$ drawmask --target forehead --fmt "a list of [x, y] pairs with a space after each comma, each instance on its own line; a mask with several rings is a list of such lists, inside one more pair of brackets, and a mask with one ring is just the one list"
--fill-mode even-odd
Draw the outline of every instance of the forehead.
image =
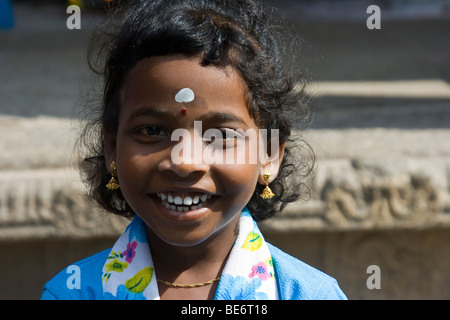
[[173, 56], [152, 57], [140, 61], [130, 70], [125, 79], [122, 89], [122, 101], [126, 104], [139, 104], [149, 100], [161, 103], [161, 102], [168, 103], [175, 102], [175, 96], [182, 88], [190, 88], [194, 93], [196, 99], [200, 99], [206, 104], [220, 101], [225, 104], [228, 103], [241, 103], [247, 104], [246, 99], [246, 89], [245, 83], [237, 71], [231, 66], [220, 68], [212, 66], [202, 67], [198, 58], [187, 58], [184, 56], [175, 55]]

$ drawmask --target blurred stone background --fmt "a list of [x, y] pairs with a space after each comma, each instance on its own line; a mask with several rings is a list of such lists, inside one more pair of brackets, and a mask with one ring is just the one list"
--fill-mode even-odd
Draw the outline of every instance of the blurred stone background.
[[[317, 158], [317, 176], [311, 198], [308, 202], [291, 205], [280, 216], [262, 224], [267, 239], [285, 251], [335, 277], [350, 299], [450, 299], [450, 291], [450, 74], [450, 0], [419, 1], [393, 0], [378, 1], [282, 0], [267, 3], [278, 8], [302, 39], [301, 60], [311, 75], [309, 90], [316, 115], [311, 127], [301, 134], [314, 148]], [[101, 1], [95, 1], [96, 7], [87, 1], [81, 12], [81, 30], [67, 30], [66, 1], [17, 1], [13, 3], [14, 27], [0, 30], [0, 208], [0, 299], [39, 299], [43, 284], [59, 271], [76, 261], [111, 246], [126, 224], [91, 206], [83, 194], [83, 187], [74, 168], [73, 146], [78, 127], [77, 109], [91, 97], [86, 92], [95, 82], [87, 67], [86, 50], [90, 32], [103, 16]], [[373, 3], [381, 7], [381, 30], [370, 30], [366, 27], [367, 7]], [[381, 289], [370, 290], [366, 284], [369, 265], [378, 265], [381, 271]]]

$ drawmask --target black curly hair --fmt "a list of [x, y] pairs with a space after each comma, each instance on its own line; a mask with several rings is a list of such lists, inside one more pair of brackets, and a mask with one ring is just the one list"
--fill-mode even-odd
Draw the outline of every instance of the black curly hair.
[[[293, 58], [282, 51], [291, 47], [292, 41], [282, 47], [281, 40], [286, 34], [276, 31], [266, 14], [262, 4], [253, 0], [142, 0], [130, 1], [111, 10], [108, 19], [95, 31], [88, 50], [89, 64], [92, 70], [104, 78], [102, 103], [85, 108], [83, 127], [78, 143], [82, 157], [80, 168], [83, 180], [88, 187], [90, 196], [107, 211], [131, 218], [134, 214], [120, 190], [111, 191], [104, 188], [111, 177], [105, 165], [104, 153], [103, 128], [116, 135], [120, 108], [118, 93], [127, 73], [137, 62], [147, 57], [181, 54], [187, 57], [200, 56], [202, 66], [225, 67], [231, 65], [243, 78], [247, 86], [249, 101], [249, 112], [259, 127], [267, 129], [278, 129], [280, 143], [287, 143], [278, 176], [270, 185], [275, 195], [271, 200], [264, 200], [259, 196], [264, 186], [257, 184], [253, 195], [247, 206], [256, 221], [267, 219], [283, 209], [286, 204], [308, 196], [314, 164], [314, 154], [308, 144], [301, 139], [289, 139], [294, 125], [303, 127], [311, 121], [311, 111], [304, 89], [306, 83], [304, 73], [294, 71], [296, 66], [284, 63], [282, 58]], [[303, 158], [295, 159], [293, 150], [296, 146], [300, 148]], [[300, 89], [294, 88], [297, 83], [302, 83]]]

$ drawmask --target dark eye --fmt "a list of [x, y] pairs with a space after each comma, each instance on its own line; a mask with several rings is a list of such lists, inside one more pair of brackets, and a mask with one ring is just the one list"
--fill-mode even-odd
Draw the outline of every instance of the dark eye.
[[220, 131], [222, 135], [222, 139], [225, 140], [227, 139], [227, 130], [225, 129], [224, 129], [220, 130]]
[[151, 136], [164, 135], [164, 136], [168, 134], [161, 128], [157, 126], [146, 126], [148, 127], [141, 128], [138, 132], [142, 134]]
[[[205, 133], [204, 137], [206, 142], [218, 148], [234, 148], [238, 138], [239, 138], [239, 134], [236, 134], [235, 130], [228, 128], [222, 128], [220, 129], [208, 129]], [[210, 132], [208, 131], [213, 130]]]
[[233, 129], [226, 128], [219, 130], [222, 132], [223, 140], [234, 141], [240, 138], [241, 136], [241, 134], [237, 133], [239, 132]]

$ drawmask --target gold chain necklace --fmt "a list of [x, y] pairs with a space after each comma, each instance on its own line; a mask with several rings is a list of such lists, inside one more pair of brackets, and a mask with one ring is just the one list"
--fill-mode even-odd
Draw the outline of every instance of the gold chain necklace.
[[200, 287], [204, 286], [209, 285], [219, 280], [220, 280], [221, 276], [220, 276], [216, 278], [205, 282], [200, 283], [188, 284], [183, 284], [173, 283], [171, 282], [158, 279], [156, 280], [159, 282], [168, 286], [171, 286], [177, 288], [191, 288]]

